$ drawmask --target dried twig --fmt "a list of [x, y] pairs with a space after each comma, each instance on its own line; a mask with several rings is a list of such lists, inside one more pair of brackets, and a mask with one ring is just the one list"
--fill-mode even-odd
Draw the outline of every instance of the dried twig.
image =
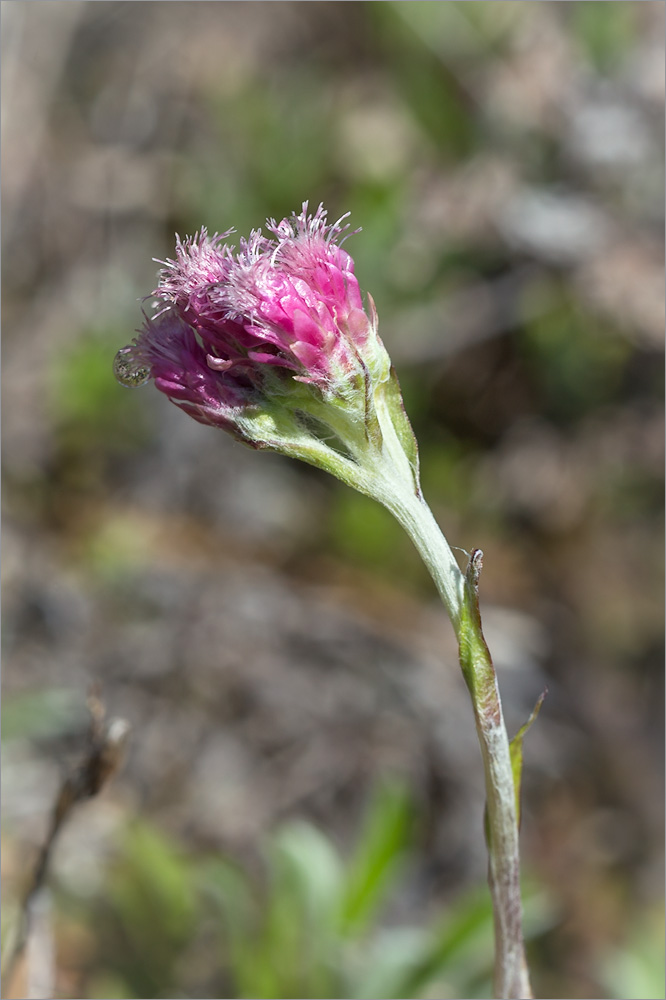
[[129, 722], [117, 717], [105, 723], [106, 710], [96, 689], [92, 689], [87, 700], [90, 722], [86, 740], [86, 746], [81, 762], [64, 780], [57, 795], [52, 812], [50, 826], [19, 905], [19, 914], [8, 940], [2, 960], [2, 979], [4, 987], [8, 990], [18, 962], [24, 950], [29, 936], [34, 902], [45, 883], [55, 842], [58, 834], [76, 806], [97, 794], [121, 765], [129, 736]]

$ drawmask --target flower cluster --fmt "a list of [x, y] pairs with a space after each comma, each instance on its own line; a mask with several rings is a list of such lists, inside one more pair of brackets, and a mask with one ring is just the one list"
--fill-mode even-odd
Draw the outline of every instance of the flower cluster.
[[205, 229], [183, 241], [177, 239], [175, 259], [163, 262], [153, 310], [133, 343], [118, 352], [114, 368], [119, 382], [132, 387], [150, 380], [179, 407], [200, 422], [225, 429], [253, 448], [268, 448], [324, 468], [369, 495], [377, 495], [377, 482], [398, 473], [410, 492], [419, 494], [417, 445], [403, 407], [397, 379], [377, 331], [377, 316], [371, 297], [365, 310], [352, 259], [342, 245], [349, 231], [345, 216], [330, 225], [322, 205], [311, 215], [305, 202], [300, 213], [279, 221], [267, 220], [267, 236], [256, 230], [236, 248], [226, 242], [232, 231], [209, 236]]
[[205, 229], [191, 238], [177, 242], [175, 259], [166, 261], [154, 294], [159, 304], [134, 343], [122, 355], [127, 371], [133, 366], [146, 368], [158, 388], [194, 417], [206, 423], [229, 426], [239, 414], [288, 395], [302, 407], [304, 394], [294, 396], [294, 382], [303, 383], [319, 400], [353, 402], [368, 381], [386, 380], [391, 364], [378, 336], [373, 302], [365, 313], [352, 258], [341, 246], [347, 228], [341, 220], [329, 225], [323, 207], [308, 215], [306, 202], [300, 214], [279, 221], [267, 220], [272, 239], [255, 230], [248, 239], [241, 239], [239, 251], [225, 242], [232, 231], [210, 237]]

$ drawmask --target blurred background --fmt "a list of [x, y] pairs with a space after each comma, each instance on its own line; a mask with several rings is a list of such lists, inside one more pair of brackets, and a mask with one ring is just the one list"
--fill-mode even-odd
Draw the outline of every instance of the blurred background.
[[664, 3], [660, 2], [51, 2], [2, 4], [2, 118], [4, 486], [3, 918], [10, 930], [61, 780], [85, 744], [87, 691], [97, 682], [110, 715], [128, 719], [133, 735], [125, 767], [100, 797], [80, 807], [59, 840], [27, 955], [4, 995], [71, 997], [480, 997], [490, 995], [491, 929], [485, 881], [481, 763], [450, 626], [416, 553], [386, 512], [313, 469], [249, 450], [190, 420], [151, 387], [129, 391], [112, 380], [112, 359], [140, 324], [140, 299], [154, 289], [158, 260], [173, 253], [174, 233], [251, 228], [319, 201], [363, 231], [348, 241], [362, 289], [371, 290], [421, 448], [424, 492], [452, 545], [484, 548], [481, 604], [512, 734], [523, 724], [544, 687], [549, 695], [526, 740], [522, 837], [528, 946], [536, 997], [663, 998], [663, 655]]

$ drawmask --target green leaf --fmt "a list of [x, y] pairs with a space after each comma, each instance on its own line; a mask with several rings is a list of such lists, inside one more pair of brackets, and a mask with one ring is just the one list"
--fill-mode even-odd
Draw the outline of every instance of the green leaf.
[[136, 938], [137, 944], [178, 946], [186, 940], [192, 927], [195, 911], [194, 893], [187, 859], [181, 853], [162, 833], [145, 823], [136, 823], [127, 833], [124, 864], [115, 874], [110, 885], [111, 899]]
[[221, 909], [223, 918], [221, 926], [223, 965], [228, 966], [234, 987], [234, 995], [240, 997], [261, 997], [277, 995], [270, 958], [265, 951], [265, 938], [262, 934], [262, 916], [264, 904], [246, 872], [232, 861], [219, 857], [207, 860], [199, 867], [199, 879], [206, 893]]
[[342, 864], [333, 846], [326, 837], [310, 824], [303, 822], [292, 822], [279, 829], [268, 844], [270, 879], [265, 917], [258, 947], [266, 970], [270, 968], [273, 981], [270, 985], [265, 980], [262, 988], [271, 990], [270, 994], [248, 994], [252, 996], [298, 997], [337, 995], [333, 976], [338, 967], [338, 939], [336, 921], [339, 908], [342, 874]]
[[163, 834], [146, 822], [136, 822], [126, 832], [123, 855], [110, 874], [105, 892], [114, 918], [115, 932], [124, 946], [111, 952], [109, 971], [118, 976], [127, 984], [130, 996], [170, 996], [176, 987], [176, 966], [194, 932], [197, 908], [189, 859]]
[[495, 671], [483, 633], [479, 605], [478, 589], [483, 557], [481, 549], [476, 549], [471, 552], [465, 576], [464, 592], [460, 615], [459, 632], [459, 648], [461, 668], [476, 712], [483, 713], [490, 705], [492, 710], [497, 700]]
[[265, 886], [255, 886], [242, 869], [220, 858], [208, 862], [200, 869], [206, 891], [221, 907], [224, 913], [224, 948], [234, 987], [234, 995], [241, 997], [332, 996], [337, 994], [332, 978], [339, 965], [337, 924], [343, 871], [341, 861], [330, 841], [311, 824], [296, 821], [285, 825], [272, 835], [265, 848], [267, 866]]
[[[396, 961], [396, 974], [392, 982], [384, 981], [386, 988], [379, 994], [364, 993], [362, 997], [380, 996], [386, 1000], [420, 996], [455, 997], [483, 997], [489, 994], [493, 960], [493, 914], [490, 893], [485, 889], [468, 892], [450, 906], [444, 918], [438, 920], [425, 931], [421, 948], [415, 938], [413, 942], [413, 956], [409, 957], [408, 938], [402, 950], [404, 965], [401, 975]], [[527, 939], [541, 933], [558, 919], [549, 899], [542, 888], [528, 882], [523, 895], [524, 932]]]
[[371, 802], [356, 852], [349, 864], [346, 876], [340, 919], [343, 933], [350, 934], [359, 933], [369, 924], [398, 872], [407, 842], [412, 813], [410, 800], [403, 786], [391, 782], [380, 788], [375, 794]]
[[389, 380], [378, 387], [377, 393], [383, 395], [386, 406], [390, 414], [393, 425], [403, 450], [409, 461], [413, 471], [415, 489], [420, 489], [419, 470], [419, 456], [417, 440], [406, 412], [400, 387], [395, 369], [391, 368]]
[[272, 863], [275, 872], [282, 871], [282, 880], [289, 879], [300, 900], [304, 912], [308, 918], [318, 924], [331, 924], [339, 908], [342, 879], [342, 864], [333, 845], [320, 831], [310, 824], [303, 822], [293, 822], [281, 828], [274, 837], [271, 847]]
[[[394, 998], [417, 997], [439, 977], [443, 976], [461, 987], [467, 986], [472, 978], [488, 975], [492, 966], [493, 942], [493, 920], [491, 900], [486, 890], [463, 897], [453, 907], [442, 922], [429, 932], [419, 955], [415, 955], [410, 967], [406, 969], [402, 979], [393, 983], [393, 991], [387, 995]], [[458, 995], [472, 995], [469, 991]]]
[[546, 695], [547, 691], [545, 689], [538, 699], [534, 709], [526, 723], [522, 726], [510, 742], [510, 750], [512, 771], [516, 798], [516, 812], [518, 824], [520, 825], [521, 813], [521, 788], [523, 757], [523, 743], [525, 735], [536, 719], [538, 715]]
[[207, 858], [197, 869], [197, 880], [204, 894], [220, 908], [224, 916], [225, 927], [233, 940], [240, 940], [252, 932], [252, 925], [256, 915], [256, 908], [251, 884], [246, 872], [231, 861], [221, 857], [216, 857], [211, 859]]

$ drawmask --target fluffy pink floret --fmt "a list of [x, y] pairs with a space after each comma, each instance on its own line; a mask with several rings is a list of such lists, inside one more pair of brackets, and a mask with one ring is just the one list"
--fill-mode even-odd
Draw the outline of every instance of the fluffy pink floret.
[[167, 309], [147, 321], [130, 351], [132, 359], [139, 364], [147, 364], [158, 389], [201, 422], [229, 428], [233, 422], [230, 418], [234, 412], [252, 402], [247, 384], [238, 378], [218, 369], [209, 363], [209, 357], [192, 327], [174, 309]]
[[205, 229], [183, 241], [177, 237], [175, 260], [166, 260], [154, 295], [165, 303], [164, 309], [148, 320], [136, 343], [136, 355], [149, 364], [157, 386], [185, 409], [185, 403], [204, 408], [245, 405], [263, 391], [267, 376], [285, 378], [310, 384], [328, 395], [342, 389], [365, 367], [359, 359], [374, 327], [365, 312], [352, 258], [341, 246], [349, 227], [341, 219], [330, 225], [322, 205], [310, 215], [304, 202], [301, 213], [279, 221], [267, 220], [268, 238], [257, 229], [235, 247], [225, 242], [233, 230], [209, 236]]

